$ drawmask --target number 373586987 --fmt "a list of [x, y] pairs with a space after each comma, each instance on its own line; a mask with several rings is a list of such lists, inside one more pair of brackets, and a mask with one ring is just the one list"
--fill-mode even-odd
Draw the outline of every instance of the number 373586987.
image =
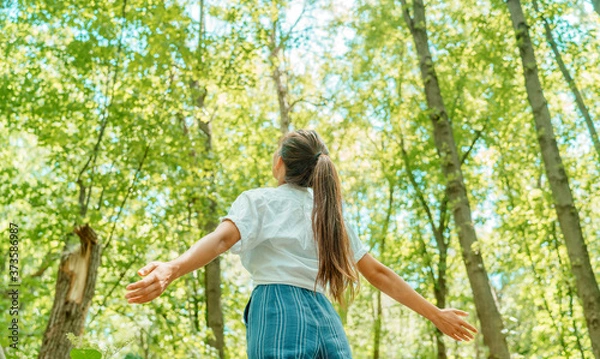
[[18, 250], [19, 240], [18, 235], [19, 229], [17, 224], [11, 222], [9, 228], [9, 241], [10, 245], [9, 250], [9, 273], [12, 282], [19, 282], [19, 266], [18, 268], [19, 260], [19, 254]]

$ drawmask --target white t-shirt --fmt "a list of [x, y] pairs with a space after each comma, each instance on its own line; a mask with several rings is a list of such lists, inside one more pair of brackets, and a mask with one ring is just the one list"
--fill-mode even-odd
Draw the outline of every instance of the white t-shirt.
[[[230, 249], [232, 253], [240, 255], [243, 266], [250, 272], [254, 285], [278, 283], [293, 285], [313, 290], [318, 270], [317, 244], [313, 239], [311, 220], [313, 204], [313, 189], [287, 184], [274, 188], [261, 188], [245, 191], [235, 200], [226, 216], [220, 218], [220, 222], [228, 218], [236, 225], [242, 238]], [[345, 221], [347, 231], [356, 263], [368, 252], [368, 247], [362, 243], [355, 232]], [[324, 287], [317, 285], [317, 292], [325, 293]]]

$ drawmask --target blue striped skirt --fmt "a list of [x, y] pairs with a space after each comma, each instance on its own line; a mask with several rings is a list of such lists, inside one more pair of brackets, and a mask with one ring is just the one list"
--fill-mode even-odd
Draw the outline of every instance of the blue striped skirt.
[[352, 358], [351, 350], [339, 316], [325, 295], [311, 290], [295, 286], [283, 284], [268, 284], [255, 286], [244, 312], [244, 322], [246, 326], [247, 349], [248, 359], [309, 359], [333, 358], [345, 359]]

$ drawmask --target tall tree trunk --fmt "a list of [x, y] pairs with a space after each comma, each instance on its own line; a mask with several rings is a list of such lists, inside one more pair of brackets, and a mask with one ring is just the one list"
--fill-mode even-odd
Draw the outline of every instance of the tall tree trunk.
[[[207, 339], [207, 343], [218, 351], [221, 359], [225, 358], [224, 337], [224, 323], [223, 312], [221, 302], [221, 281], [220, 258], [218, 257], [205, 266], [204, 271], [204, 281], [206, 301], [206, 314], [205, 316], [208, 327], [212, 330], [213, 335]], [[205, 221], [201, 227], [205, 233], [211, 232], [218, 226], [218, 218], [216, 214], [217, 205], [213, 198], [209, 197], [215, 192], [215, 170], [213, 164], [206, 160], [203, 172], [208, 174], [209, 189], [207, 192], [209, 205], [206, 213], [199, 213], [197, 218], [204, 218]], [[209, 158], [213, 158], [212, 128], [211, 127], [212, 118], [207, 122], [203, 122], [199, 117], [196, 122], [204, 137], [205, 156]], [[207, 90], [204, 86], [196, 100], [196, 106], [203, 109], [205, 99], [207, 94]], [[200, 86], [196, 81], [194, 87]]]
[[373, 352], [372, 359], [379, 359], [380, 357], [381, 328], [382, 326], [382, 313], [381, 292], [377, 290], [376, 295], [376, 307], [374, 312], [375, 318], [374, 323], [373, 346]]
[[[600, 163], [600, 141], [589, 111], [585, 103], [582, 95], [576, 83], [572, 77], [563, 60], [551, 30], [549, 23], [545, 17], [541, 16], [544, 27], [546, 39], [550, 46], [554, 55], [555, 59], [564, 78], [572, 92], [579, 110], [584, 119], [597, 154], [598, 165]], [[537, 1], [533, 0], [533, 5], [536, 11], [540, 13]], [[600, 0], [596, 0], [596, 7]]]
[[282, 47], [286, 44], [277, 40], [277, 22], [273, 20], [270, 36], [270, 48], [271, 52], [269, 58], [272, 68], [272, 78], [273, 78], [277, 94], [280, 112], [280, 130], [283, 136], [289, 132], [291, 123], [290, 114], [291, 107], [288, 100], [288, 92], [287, 87], [284, 82], [283, 73], [281, 66], [283, 61], [280, 56], [282, 51]]
[[[221, 277], [220, 260], [218, 256], [204, 267], [204, 281], [206, 304], [205, 320], [213, 335], [207, 338], [207, 343], [218, 351], [220, 359], [225, 359], [224, 330], [224, 321], [221, 300]], [[192, 82], [192, 88], [200, 91], [195, 99], [195, 106], [199, 109], [204, 109], [207, 92], [206, 86], [200, 86], [199, 79], [208, 72], [204, 56], [204, 18], [205, 5], [203, 0], [199, 0], [200, 12], [199, 37], [197, 52], [198, 65], [197, 69], [198, 80]], [[199, 213], [197, 217], [206, 219], [201, 226], [204, 233], [211, 233], [218, 226], [217, 205], [212, 196], [215, 192], [215, 167], [210, 161], [204, 161], [203, 172], [207, 174], [209, 184], [207, 193], [208, 207], [205, 213]], [[211, 159], [213, 158], [212, 121], [216, 113], [216, 109], [211, 118], [206, 122], [199, 118], [196, 119], [200, 131], [204, 137], [204, 155]]]
[[56, 285], [55, 301], [52, 308], [48, 325], [44, 334], [42, 345], [38, 359], [70, 359], [69, 353], [72, 347], [71, 343], [67, 339], [66, 334], [70, 332], [76, 335], [82, 335], [84, 328], [85, 319], [94, 294], [98, 268], [101, 261], [102, 248], [93, 229], [87, 225], [75, 228], [74, 233], [79, 237], [80, 243], [75, 249], [70, 250], [67, 243], [61, 258]]
[[546, 171], [554, 201], [554, 205], [569, 257], [572, 271], [575, 277], [578, 295], [581, 299], [595, 358], [600, 359], [600, 291], [590, 261], [579, 219], [578, 211], [574, 204], [572, 194], [556, 141], [547, 104], [539, 78], [535, 56], [520, 0], [508, 0], [507, 2], [517, 41], [522, 61], [524, 78], [529, 102], [532, 108], [538, 139]]
[[[440, 308], [445, 308], [446, 304], [447, 288], [446, 278], [447, 264], [447, 245], [442, 231], [436, 231], [435, 236], [439, 253], [438, 266], [438, 271], [437, 280], [434, 285], [434, 295], [436, 299], [436, 305]], [[440, 330], [436, 328], [436, 335], [437, 355], [438, 359], [446, 359], [447, 357], [445, 344], [443, 340], [443, 334]]]
[[[205, 284], [206, 308], [206, 320], [207, 324], [214, 334], [214, 338], [209, 338], [208, 344], [218, 350], [220, 359], [225, 358], [224, 343], [224, 323], [223, 312], [221, 302], [221, 280], [220, 257], [218, 257], [205, 266], [205, 276], [204, 280]], [[206, 221], [206, 231], [212, 231], [217, 226], [217, 222], [213, 217]], [[216, 204], [212, 199], [209, 211], [216, 214]]]
[[459, 158], [450, 122], [447, 114], [434, 68], [427, 38], [424, 3], [420, 0], [413, 0], [414, 19], [410, 15], [406, 0], [401, 0], [405, 20], [411, 32], [419, 58], [420, 69], [428, 106], [428, 112], [434, 128], [434, 138], [436, 147], [441, 158], [442, 168], [447, 181], [448, 200], [452, 205], [452, 211], [462, 250], [462, 254], [470, 284], [472, 289], [477, 312], [481, 322], [484, 341], [490, 352], [490, 358], [499, 359], [508, 359], [510, 355], [503, 332], [503, 324], [500, 314], [493, 296], [481, 254], [477, 247], [477, 240]]

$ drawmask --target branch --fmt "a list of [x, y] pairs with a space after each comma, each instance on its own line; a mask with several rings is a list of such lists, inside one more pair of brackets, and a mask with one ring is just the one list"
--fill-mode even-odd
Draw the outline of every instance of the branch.
[[138, 251], [133, 260], [129, 262], [125, 269], [121, 272], [117, 280], [105, 296], [102, 302], [98, 307], [98, 311], [94, 314], [90, 320], [88, 325], [92, 323], [98, 315], [103, 312], [103, 308], [115, 289], [121, 285], [121, 282], [125, 275], [139, 258], [141, 254]]
[[40, 277], [44, 274], [47, 269], [53, 265], [53, 262], [60, 258], [60, 253], [54, 253], [50, 252], [52, 253], [47, 253], [43, 260], [42, 261], [42, 265], [35, 272], [30, 275], [31, 278]]
[[414, 24], [413, 20], [410, 15], [408, 5], [405, 0], [400, 0], [402, 9], [403, 16], [408, 26], [410, 31], [413, 32], [414, 30]]
[[419, 230], [419, 232], [418, 239], [424, 259], [425, 259], [426, 265], [433, 284], [436, 285], [436, 279], [435, 274], [433, 270], [432, 260], [427, 248], [426, 244], [420, 232]]
[[[123, 44], [123, 37], [125, 25], [125, 20], [124, 23], [121, 27], [116, 55], [117, 60], [113, 66], [113, 76], [111, 85], [106, 87], [105, 92], [105, 96], [104, 107], [102, 111], [101, 124], [100, 132], [92, 153], [80, 171], [76, 181], [80, 188], [80, 195], [79, 199], [81, 216], [85, 216], [89, 204], [89, 200], [93, 183], [93, 175], [101, 141], [102, 141], [109, 118], [110, 111], [109, 111], [114, 95], [115, 87], [117, 79], [119, 62], [119, 56], [122, 50]], [[88, 198], [84, 204], [85, 192], [85, 187], [81, 179], [83, 174], [91, 164], [92, 168], [92, 172], [91, 179], [88, 191]], [[125, 19], [127, 0], [124, 0], [122, 6], [121, 17]], [[110, 86], [110, 95], [108, 94], [109, 90]], [[108, 79], [109, 74], [107, 74]]]
[[401, 130], [400, 133], [400, 146], [403, 158], [410, 181], [417, 194], [417, 198], [425, 211], [432, 229], [435, 231], [435, 222], [432, 215], [430, 208], [426, 201], [422, 192], [414, 176], [413, 172], [404, 144], [404, 137]]
[[278, 46], [279, 47], [281, 48], [286, 41], [290, 38], [293, 31], [296, 26], [300, 21], [305, 13], [307, 8], [307, 5], [305, 1], [304, 4], [302, 11], [294, 23], [290, 28], [288, 32], [285, 36], [282, 36], [281, 40]]
[[447, 214], [448, 202], [448, 195], [447, 193], [448, 187], [446, 187], [445, 193], [440, 206], [439, 212], [439, 216], [440, 220], [438, 228], [438, 232], [442, 234], [444, 233], [447, 227], [447, 220], [448, 218]]
[[474, 139], [473, 139], [471, 144], [466, 152], [462, 156], [460, 161], [460, 165], [462, 166], [468, 157], [470, 153], [486, 128], [488, 123], [489, 122], [486, 122], [481, 130], [477, 130]]
[[103, 252], [108, 247], [110, 243], [114, 233], [116, 225], [128, 198], [132, 191], [137, 181], [145, 160], [147, 156], [149, 150], [150, 144], [148, 144], [145, 149], [143, 156], [137, 169], [131, 184], [124, 198], [119, 207], [119, 210], [115, 219], [109, 236], [105, 245], [104, 244]]
[[329, 101], [329, 100], [322, 97], [321, 96], [321, 101], [320, 103], [316, 103], [303, 97], [294, 101], [288, 106], [290, 111], [294, 106], [295, 105], [299, 103], [307, 103], [316, 107], [322, 107], [327, 106], [327, 101]]

